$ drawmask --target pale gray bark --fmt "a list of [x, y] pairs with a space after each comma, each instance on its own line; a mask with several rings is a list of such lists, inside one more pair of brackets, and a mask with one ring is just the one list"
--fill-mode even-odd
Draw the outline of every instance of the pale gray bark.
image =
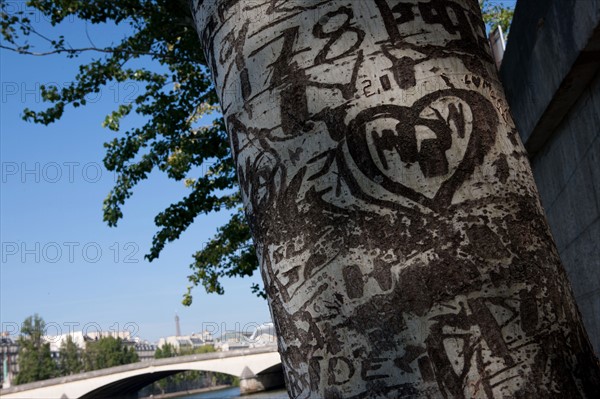
[[277, 330], [289, 393], [296, 398], [422, 397], [427, 398], [590, 398], [598, 393], [598, 369], [541, 209], [528, 161], [510, 114], [489, 52], [477, 0], [390, 1], [333, 0], [291, 1], [195, 0], [192, 9], [220, 99], [236, 162], [241, 188]]

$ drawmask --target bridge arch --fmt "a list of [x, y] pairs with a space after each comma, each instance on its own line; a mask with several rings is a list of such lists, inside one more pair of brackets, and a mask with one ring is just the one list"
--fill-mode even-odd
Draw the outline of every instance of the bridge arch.
[[282, 362], [275, 346], [261, 348], [212, 353], [177, 357], [137, 363], [89, 372], [76, 375], [17, 386], [0, 392], [3, 399], [22, 398], [39, 398], [90, 399], [112, 397], [129, 393], [137, 392], [140, 388], [165, 377], [184, 371], [191, 370], [217, 372], [228, 374], [242, 378], [255, 377], [260, 378], [266, 371], [271, 372]]
[[113, 398], [126, 397], [134, 394], [144, 387], [164, 378], [165, 378], [187, 370], [181, 370], [177, 371], [169, 371], [143, 374], [118, 380], [95, 389], [83, 395], [79, 399]]

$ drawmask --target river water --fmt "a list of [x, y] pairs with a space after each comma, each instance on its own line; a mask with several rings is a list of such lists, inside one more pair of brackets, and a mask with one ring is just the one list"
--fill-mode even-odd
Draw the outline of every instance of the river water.
[[[204, 393], [181, 396], [177, 397], [177, 399], [223, 399], [240, 398], [239, 389], [240, 388], [234, 387], [236, 388], [227, 388], [220, 390], [209, 392]], [[241, 398], [248, 399], [290, 399], [285, 390], [275, 390], [277, 391], [272, 391], [254, 394], [252, 395], [246, 395]]]

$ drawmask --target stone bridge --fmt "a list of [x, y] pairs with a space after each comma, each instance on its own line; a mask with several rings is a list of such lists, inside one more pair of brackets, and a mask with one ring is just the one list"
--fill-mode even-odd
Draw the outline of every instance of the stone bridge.
[[218, 372], [240, 377], [240, 390], [242, 394], [257, 392], [283, 386], [284, 384], [280, 356], [275, 345], [259, 348], [166, 358], [114, 367], [31, 383], [0, 390], [0, 398], [5, 399], [19, 398], [28, 399], [74, 399], [137, 398], [136, 393], [143, 387], [168, 376], [184, 371], [192, 370]]

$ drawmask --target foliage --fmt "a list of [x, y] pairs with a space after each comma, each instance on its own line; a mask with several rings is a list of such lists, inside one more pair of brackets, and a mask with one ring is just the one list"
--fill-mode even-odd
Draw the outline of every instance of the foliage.
[[51, 356], [50, 348], [50, 344], [44, 341], [43, 337], [46, 325], [43, 319], [39, 315], [35, 314], [26, 318], [23, 323], [21, 329], [21, 335], [18, 340], [19, 348], [18, 358], [19, 372], [14, 381], [16, 385], [48, 379], [57, 376], [57, 367]]
[[499, 2], [490, 0], [479, 0], [482, 11], [484, 23], [492, 29], [499, 25], [507, 38], [509, 32], [511, 23], [514, 15], [514, 7], [506, 6]]
[[172, 345], [168, 343], [166, 343], [156, 349], [154, 357], [155, 359], [159, 359], [173, 357], [177, 356], [177, 352], [175, 347]]
[[80, 351], [78, 347], [69, 334], [67, 338], [61, 345], [59, 353], [60, 353], [59, 360], [59, 372], [61, 376], [65, 376], [78, 373], [83, 370], [83, 364]]
[[157, 348], [155, 352], [155, 359], [189, 355], [198, 354], [211, 353], [217, 351], [213, 345], [204, 345], [193, 348], [180, 348], [178, 351], [172, 344], [166, 343], [165, 344]]
[[108, 337], [103, 337], [96, 341], [88, 342], [84, 353], [84, 362], [85, 370], [89, 371], [111, 367], [137, 362], [139, 358], [133, 347], [128, 347], [120, 338]]
[[204, 345], [194, 349], [192, 354], [198, 354], [211, 353], [216, 352], [216, 350], [214, 346], [212, 345]]
[[[189, 194], [157, 215], [154, 220], [158, 229], [146, 258], [150, 261], [158, 258], [166, 243], [177, 239], [199, 215], [223, 210], [233, 212], [233, 217], [206, 246], [195, 254], [190, 277], [191, 287], [202, 283], [208, 292], [224, 293], [219, 278], [251, 275], [258, 265], [242, 213], [233, 163], [222, 118], [218, 118], [209, 126], [199, 126], [199, 119], [215, 110], [217, 102], [198, 37], [193, 27], [190, 9], [185, 0], [127, 0], [116, 2], [107, 0], [77, 1], [28, 0], [27, 9], [10, 12], [7, 1], [1, 0], [2, 8], [1, 21], [4, 43], [1, 48], [32, 55], [64, 54], [69, 58], [75, 58], [86, 52], [97, 52], [102, 56], [80, 66], [72, 84], [59, 90], [54, 87], [41, 87], [41, 96], [50, 106], [43, 111], [25, 110], [24, 119], [38, 123], [49, 124], [61, 118], [67, 108], [86, 105], [86, 96], [99, 92], [105, 86], [114, 82], [135, 82], [142, 90], [132, 102], [120, 104], [104, 121], [104, 126], [115, 133], [115, 138], [106, 144], [105, 167], [117, 175], [117, 182], [103, 203], [104, 220], [111, 226], [116, 226], [123, 213], [121, 208], [137, 184], [146, 179], [153, 170], [158, 170], [188, 187]], [[72, 49], [64, 37], [51, 38], [52, 32], [38, 32], [35, 20], [48, 19], [55, 28], [68, 18], [76, 18], [92, 24], [107, 24], [128, 25], [130, 33], [117, 44], [106, 48], [89, 47]], [[119, 129], [122, 118], [135, 112], [145, 118], [146, 123], [126, 131]], [[43, 41], [46, 48], [37, 52], [27, 40], [32, 37]], [[188, 288], [186, 304], [192, 303]]]
[[[157, 170], [187, 186], [189, 194], [154, 217], [158, 229], [146, 258], [151, 261], [159, 257], [166, 244], [179, 238], [199, 215], [220, 211], [232, 212], [231, 218], [204, 247], [194, 254], [188, 288], [183, 301], [187, 306], [192, 303], [191, 288], [201, 284], [207, 292], [223, 294], [222, 278], [250, 276], [258, 269], [258, 260], [251, 242], [250, 231], [243, 214], [234, 165], [222, 117], [207, 126], [200, 126], [200, 118], [209, 115], [217, 109], [217, 98], [208, 73], [205, 58], [192, 22], [191, 12], [185, 0], [123, 0], [118, 2], [107, 0], [27, 0], [27, 9], [10, 12], [5, 0], [0, 0], [2, 35], [5, 42], [1, 48], [29, 55], [63, 54], [68, 58], [76, 58], [87, 52], [96, 52], [100, 57], [80, 65], [72, 84], [59, 90], [54, 87], [41, 87], [42, 98], [51, 105], [43, 111], [25, 110], [23, 119], [47, 125], [60, 119], [68, 107], [86, 106], [86, 96], [99, 92], [105, 86], [114, 82], [136, 82], [142, 90], [132, 102], [120, 104], [104, 121], [104, 126], [114, 132], [115, 137], [106, 144], [105, 167], [118, 175], [117, 182], [104, 201], [103, 216], [109, 226], [115, 226], [123, 216], [122, 207], [131, 196], [136, 185], [148, 178], [151, 172]], [[76, 18], [91, 24], [129, 25], [129, 34], [117, 44], [102, 48], [94, 47], [72, 48], [64, 36], [52, 37], [53, 32], [39, 32], [31, 13], [49, 20], [54, 28], [67, 18]], [[487, 24], [501, 23], [506, 32], [513, 13], [498, 3], [480, 0]], [[120, 121], [132, 112], [142, 116], [146, 123], [123, 132]], [[45, 48], [38, 52], [27, 40], [34, 37], [44, 42]], [[257, 295], [265, 297], [264, 290], [253, 284], [252, 289]]]
[[213, 375], [212, 374], [213, 385], [222, 385], [239, 386], [240, 382], [240, 381], [239, 377], [233, 376], [228, 374], [220, 373], [212, 373]]
[[[157, 359], [168, 358], [178, 356], [177, 350], [171, 343], [166, 343], [156, 349], [154, 357]], [[176, 376], [170, 376], [157, 381], [154, 384], [159, 388], [161, 393], [164, 394], [166, 391], [167, 387], [173, 384]]]
[[193, 348], [182, 348], [179, 352], [178, 356], [191, 355], [198, 354], [211, 353], [216, 352], [216, 349], [211, 345], [204, 345]]

